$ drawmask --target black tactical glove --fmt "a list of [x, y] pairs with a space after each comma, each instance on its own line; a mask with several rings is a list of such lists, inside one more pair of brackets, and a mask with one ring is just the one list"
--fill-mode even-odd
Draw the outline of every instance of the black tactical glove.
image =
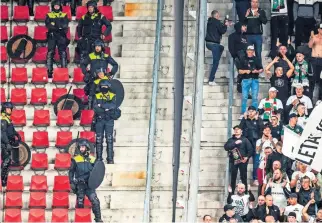
[[17, 137], [17, 141], [20, 142], [21, 142], [21, 135], [20, 137], [19, 133], [16, 133], [15, 137], [16, 136]]

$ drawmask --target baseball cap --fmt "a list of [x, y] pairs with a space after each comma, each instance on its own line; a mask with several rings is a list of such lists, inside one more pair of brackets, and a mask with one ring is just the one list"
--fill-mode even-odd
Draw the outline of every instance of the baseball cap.
[[296, 213], [294, 212], [290, 212], [288, 215], [288, 216], [292, 216], [296, 218]]
[[254, 50], [255, 49], [253, 45], [249, 45], [247, 48], [247, 50]]
[[227, 204], [224, 206], [224, 210], [225, 212], [229, 210], [233, 210], [234, 208], [235, 207], [229, 204]]
[[236, 128], [241, 129], [241, 126], [239, 125], [237, 125], [233, 127], [234, 131]]
[[289, 198], [298, 198], [297, 194], [295, 193], [291, 193], [289, 196]]
[[278, 92], [278, 91], [275, 87], [271, 87], [270, 89], [269, 87], [269, 92], [274, 91]]
[[293, 113], [289, 115], [289, 119], [296, 117], [298, 116], [294, 113]]
[[249, 106], [248, 109], [248, 111], [252, 110], [256, 111], [257, 109], [253, 106]]

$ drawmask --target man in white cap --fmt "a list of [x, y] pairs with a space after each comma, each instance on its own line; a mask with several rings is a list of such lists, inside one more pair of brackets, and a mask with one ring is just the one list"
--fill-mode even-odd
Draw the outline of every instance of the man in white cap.
[[270, 121], [271, 117], [274, 115], [283, 114], [283, 106], [282, 101], [276, 98], [278, 90], [274, 87], [271, 87], [269, 90], [267, 98], [262, 99], [258, 107], [259, 114], [262, 115], [262, 118], [264, 122], [266, 122]]
[[300, 102], [304, 104], [306, 108], [306, 115], [310, 115], [310, 114], [313, 109], [313, 107], [311, 99], [303, 94], [304, 90], [303, 86], [302, 84], [298, 84], [296, 87], [296, 94], [289, 97], [286, 103], [286, 111], [289, 111], [289, 114], [294, 113], [296, 113], [297, 106]]

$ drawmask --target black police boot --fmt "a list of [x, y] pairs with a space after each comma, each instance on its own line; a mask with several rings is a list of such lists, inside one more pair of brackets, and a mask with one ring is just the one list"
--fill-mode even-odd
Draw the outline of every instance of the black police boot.
[[114, 164], [114, 157], [113, 142], [113, 135], [107, 135], [107, 164]]
[[101, 218], [101, 213], [100, 204], [99, 200], [96, 195], [90, 195], [90, 197], [89, 198], [92, 204], [92, 210], [94, 214], [95, 218], [95, 222], [103, 222], [103, 220]]
[[96, 156], [97, 160], [102, 161], [103, 145], [103, 138], [102, 134], [97, 133], [96, 138]]
[[48, 51], [47, 56], [47, 66], [48, 78], [52, 78], [53, 76], [52, 77], [53, 73], [53, 63], [54, 55], [54, 51]]

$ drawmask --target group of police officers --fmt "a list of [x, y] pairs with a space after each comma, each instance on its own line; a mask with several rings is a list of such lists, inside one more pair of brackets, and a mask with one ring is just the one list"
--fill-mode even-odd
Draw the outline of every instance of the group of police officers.
[[[90, 146], [87, 140], [80, 139], [77, 144], [77, 153], [72, 159], [72, 163], [69, 173], [69, 178], [72, 191], [77, 194], [77, 208], [83, 208], [85, 194], [92, 203], [92, 210], [95, 216], [95, 222], [103, 222], [101, 216], [100, 203], [95, 190], [88, 187], [88, 180], [96, 162], [102, 160], [104, 135], [106, 139], [107, 149], [107, 164], [114, 164], [113, 135], [115, 121], [121, 116], [121, 112], [116, 103], [116, 92], [112, 91], [110, 81], [114, 76], [118, 69], [118, 64], [111, 56], [105, 53], [103, 39], [111, 33], [111, 23], [98, 11], [96, 1], [88, 1], [87, 6], [88, 11], [80, 20], [78, 26], [77, 33], [80, 38], [77, 45], [77, 51], [80, 56], [80, 65], [84, 75], [85, 91], [89, 98], [88, 103], [89, 109], [93, 109], [95, 113], [94, 122], [94, 129], [96, 133], [96, 157], [90, 155]], [[66, 49], [69, 43], [67, 38], [68, 22], [67, 13], [62, 12], [62, 6], [61, 2], [56, 0], [52, 2], [52, 11], [47, 14], [45, 22], [48, 29], [48, 47], [47, 62], [48, 76], [52, 78], [55, 49], [57, 45], [60, 58], [61, 67], [67, 67], [67, 58]], [[6, 102], [2, 104], [1, 111], [1, 182], [3, 187], [6, 187], [9, 170], [10, 166], [19, 166], [19, 144], [21, 137], [16, 131], [11, 121], [10, 116], [14, 107], [11, 102]], [[102, 35], [102, 26], [106, 26], [105, 32]], [[112, 70], [107, 69], [109, 64], [112, 66]]]

